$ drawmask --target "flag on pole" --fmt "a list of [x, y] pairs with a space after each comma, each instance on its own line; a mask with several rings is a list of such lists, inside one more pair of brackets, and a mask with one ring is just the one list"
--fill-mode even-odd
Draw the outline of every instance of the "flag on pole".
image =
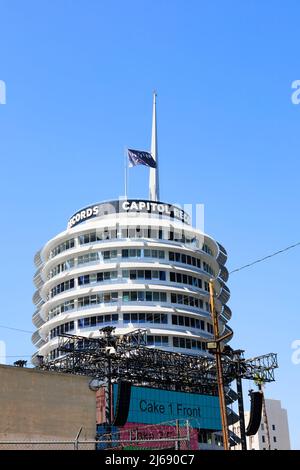
[[128, 154], [129, 166], [132, 167], [140, 164], [154, 168], [156, 168], [156, 162], [153, 158], [150, 152], [143, 151], [131, 149], [128, 149]]

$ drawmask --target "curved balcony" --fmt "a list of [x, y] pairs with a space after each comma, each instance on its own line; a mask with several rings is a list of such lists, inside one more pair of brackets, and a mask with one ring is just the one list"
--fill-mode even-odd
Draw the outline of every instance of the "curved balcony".
[[222, 265], [226, 265], [225, 264], [227, 260], [227, 253], [224, 247], [218, 242], [217, 243], [219, 250], [217, 258], [216, 258], [218, 263]]
[[221, 315], [221, 318], [222, 316], [225, 322], [226, 322], [230, 320], [232, 315], [231, 309], [226, 305], [224, 305], [222, 311], [220, 315]]
[[227, 418], [228, 426], [230, 426], [234, 424], [238, 421], [239, 421], [239, 415], [233, 411], [230, 407], [226, 407], [227, 413]]
[[227, 325], [225, 325], [224, 330], [222, 334], [223, 335], [229, 334], [231, 335], [227, 337], [224, 341], [226, 343], [228, 343], [232, 338], [234, 333], [232, 329]]
[[230, 297], [230, 291], [226, 285], [221, 281], [220, 280], [221, 286], [221, 290], [218, 296], [218, 298], [222, 304], [226, 304], [228, 301]]
[[41, 257], [41, 252], [42, 250], [41, 249], [35, 254], [34, 258], [34, 262], [36, 267], [38, 268], [43, 265], [43, 261]]
[[218, 265], [220, 266], [219, 278], [220, 278], [225, 282], [227, 282], [229, 277], [229, 273], [227, 269], [224, 265], [220, 264], [222, 265]]
[[32, 320], [33, 323], [35, 327], [39, 328], [46, 322], [41, 318], [40, 313], [40, 309], [37, 309], [33, 315]]
[[40, 294], [40, 290], [37, 290], [34, 294], [32, 299], [34, 304], [37, 306], [39, 306], [42, 302], [43, 304], [43, 300]]
[[37, 332], [34, 332], [31, 339], [32, 339], [32, 343], [38, 348], [39, 348], [46, 344], [46, 340], [45, 342], [41, 337], [39, 333], [39, 331], [35, 331]]
[[224, 389], [226, 402], [227, 404], [231, 404], [232, 403], [238, 399], [238, 395], [231, 387], [227, 386], [225, 386]]
[[31, 358], [31, 361], [33, 365], [38, 366], [41, 364], [41, 359], [44, 357], [39, 354], [39, 351], [38, 351], [34, 353]]
[[34, 282], [35, 287], [38, 289], [40, 289], [43, 285], [44, 281], [43, 280], [40, 272], [42, 268], [42, 266], [41, 266], [35, 275], [33, 280]]

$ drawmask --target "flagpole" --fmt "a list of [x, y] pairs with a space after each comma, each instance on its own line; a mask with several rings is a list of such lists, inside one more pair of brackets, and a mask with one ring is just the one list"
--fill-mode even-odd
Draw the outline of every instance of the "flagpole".
[[151, 149], [151, 154], [156, 163], [156, 168], [150, 168], [149, 177], [149, 199], [153, 201], [159, 201], [160, 196], [159, 195], [159, 186], [158, 159], [157, 136], [157, 128], [156, 105], [156, 98], [157, 94], [155, 90], [153, 93], [153, 105], [152, 126]]
[[128, 160], [127, 149], [125, 146], [124, 151], [124, 177], [125, 195], [125, 199], [127, 199], [128, 183]]

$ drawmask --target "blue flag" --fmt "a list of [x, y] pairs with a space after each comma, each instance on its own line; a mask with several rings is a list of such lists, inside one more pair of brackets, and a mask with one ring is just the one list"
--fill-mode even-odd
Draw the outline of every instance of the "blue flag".
[[142, 151], [132, 149], [128, 149], [128, 153], [129, 165], [131, 167], [138, 165], [143, 165], [148, 166], [154, 168], [156, 168], [156, 162], [153, 158], [150, 152]]

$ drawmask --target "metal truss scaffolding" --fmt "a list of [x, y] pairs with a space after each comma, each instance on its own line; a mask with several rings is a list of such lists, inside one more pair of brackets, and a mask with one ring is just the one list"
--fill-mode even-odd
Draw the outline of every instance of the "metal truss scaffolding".
[[[165, 351], [146, 346], [146, 329], [136, 329], [127, 334], [120, 336], [114, 335], [114, 327], [106, 327], [100, 330], [100, 338], [88, 338], [80, 336], [66, 334], [59, 336], [59, 346], [60, 355], [56, 360], [40, 357], [40, 368], [42, 369], [89, 376], [105, 381], [116, 382], [122, 380], [135, 384], [165, 389], [217, 395], [216, 365], [214, 357], [210, 356], [204, 357]], [[246, 360], [242, 356], [242, 350], [234, 351], [227, 345], [222, 355], [222, 359], [225, 387], [238, 377], [253, 380], [258, 379], [262, 382], [274, 382], [274, 369], [278, 367], [276, 354], [272, 353]]]

